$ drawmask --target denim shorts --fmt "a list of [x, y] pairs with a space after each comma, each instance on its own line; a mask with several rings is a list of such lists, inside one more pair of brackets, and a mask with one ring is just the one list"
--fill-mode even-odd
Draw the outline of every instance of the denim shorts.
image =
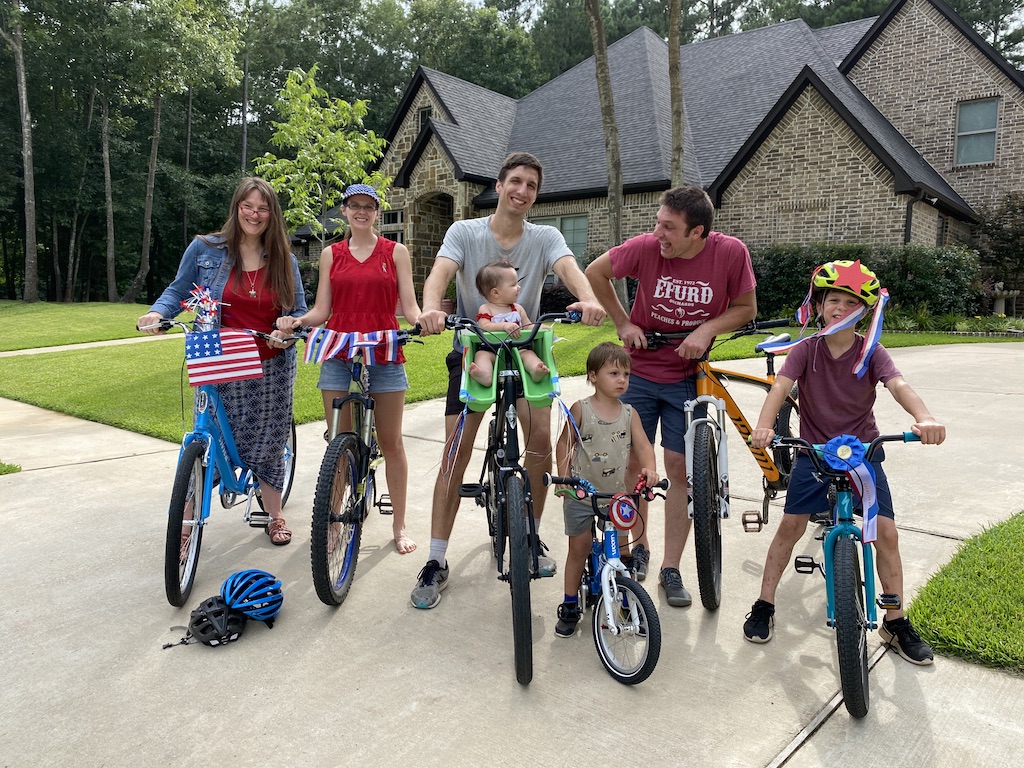
[[[404, 391], [408, 390], [408, 382], [403, 363], [385, 363], [367, 366], [369, 385], [369, 392], [374, 393], [382, 393]], [[317, 387], [322, 390], [348, 392], [351, 380], [351, 369], [348, 361], [331, 358], [322, 363]]]
[[[806, 455], [798, 455], [793, 467], [786, 495], [784, 514], [812, 514], [830, 511], [828, 496], [828, 481], [822, 482], [814, 476], [812, 462]], [[879, 516], [894, 519], [893, 503], [889, 486], [881, 462], [884, 457], [876, 450], [877, 461], [871, 461], [875, 473], [876, 495], [879, 508], [878, 512]], [[859, 500], [855, 498], [855, 511], [858, 515], [862, 514]]]
[[679, 382], [665, 384], [653, 382], [633, 374], [630, 377], [629, 387], [620, 399], [634, 408], [638, 415], [649, 440], [653, 445], [659, 420], [661, 423], [662, 447], [680, 453], [685, 453], [685, 402], [696, 399], [696, 388], [695, 377], [690, 377]]

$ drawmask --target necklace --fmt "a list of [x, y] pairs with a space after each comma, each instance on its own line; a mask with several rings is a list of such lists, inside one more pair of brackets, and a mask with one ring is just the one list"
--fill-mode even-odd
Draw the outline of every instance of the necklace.
[[244, 273], [246, 277], [250, 284], [249, 297], [255, 298], [257, 294], [256, 288], [256, 284], [259, 274], [259, 268], [253, 273], [255, 277], [250, 277], [250, 273], [246, 272]]

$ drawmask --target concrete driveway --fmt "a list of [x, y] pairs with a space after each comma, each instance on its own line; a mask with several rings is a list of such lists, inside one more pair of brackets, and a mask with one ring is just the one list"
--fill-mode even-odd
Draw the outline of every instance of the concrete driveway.
[[[1024, 729], [1024, 679], [946, 658], [919, 669], [872, 643], [871, 711], [861, 722], [850, 719], [839, 698], [833, 634], [824, 624], [824, 590], [819, 578], [789, 572], [779, 589], [776, 637], [764, 647], [744, 642], [740, 626], [759, 589], [763, 559], [781, 508], [763, 533], [743, 533], [737, 513], [760, 504], [759, 474], [732, 433], [733, 519], [726, 522], [723, 603], [719, 611], [669, 608], [653, 577], [645, 583], [659, 608], [664, 639], [661, 661], [648, 682], [625, 688], [608, 677], [597, 659], [588, 627], [568, 642], [552, 635], [562, 578], [533, 583], [534, 680], [527, 688], [514, 681], [508, 590], [494, 578], [483, 514], [466, 499], [449, 548], [452, 584], [432, 611], [414, 610], [407, 598], [427, 554], [430, 498], [443, 436], [437, 401], [407, 407], [405, 432], [410, 461], [410, 529], [421, 550], [403, 558], [390, 545], [390, 519], [369, 518], [352, 594], [339, 609], [322, 605], [313, 591], [309, 562], [309, 513], [323, 443], [317, 423], [300, 428], [297, 480], [286, 513], [296, 537], [288, 547], [273, 547], [265, 535], [242, 524], [239, 510], [217, 510], [205, 535], [196, 585], [186, 608], [174, 609], [163, 598], [164, 518], [178, 446], [9, 401], [0, 401], [0, 459], [22, 465], [21, 473], [1, 477], [0, 765], [413, 765], [565, 766], [604, 762], [654, 766], [806, 766], [890, 763], [961, 768], [1017, 763]], [[892, 356], [950, 434], [943, 447], [895, 446], [888, 455], [909, 593], [952, 556], [960, 541], [1024, 508], [1020, 425], [1024, 423], [1024, 344], [1008, 343], [899, 349]], [[285, 582], [285, 606], [273, 630], [252, 622], [239, 642], [222, 648], [161, 646], [181, 638], [191, 608], [218, 591], [223, 578], [245, 566], [269, 570]], [[560, 563], [566, 552], [559, 507], [551, 503], [542, 534]], [[903, 431], [910, 421], [883, 391], [877, 411], [883, 431]], [[656, 510], [652, 518], [653, 570], [660, 564], [662, 526]], [[684, 582], [697, 593], [691, 545], [682, 568]], [[577, 379], [565, 382], [566, 400], [583, 395], [586, 384]], [[740, 402], [754, 416], [761, 400], [754, 393]], [[762, 370], [763, 361], [735, 362], [736, 370]], [[797, 550], [812, 555], [819, 545], [808, 536]]]

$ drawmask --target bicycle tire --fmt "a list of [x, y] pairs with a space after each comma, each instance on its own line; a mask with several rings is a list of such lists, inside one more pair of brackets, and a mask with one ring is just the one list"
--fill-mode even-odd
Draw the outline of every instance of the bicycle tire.
[[[776, 435], [783, 437], [799, 437], [799, 411], [797, 406], [787, 399], [783, 403], [776, 417], [774, 428]], [[792, 473], [794, 458], [794, 451], [789, 448], [774, 448], [773, 453], [773, 459], [780, 472], [783, 488], [788, 487], [789, 478]], [[791, 395], [795, 398], [797, 394], [795, 384]]]
[[[202, 465], [207, 443], [201, 440], [194, 440], [183, 449], [177, 466], [170, 499], [165, 545], [165, 591], [169, 604], [178, 607], [183, 606], [188, 599], [192, 589], [198, 564], [204, 526], [202, 522], [208, 512], [209, 499], [202, 499], [206, 468]], [[185, 510], [190, 501], [192, 503], [191, 520], [200, 520], [199, 524], [186, 524]], [[200, 503], [195, 503], [198, 494]]]
[[529, 552], [525, 497], [522, 478], [511, 474], [506, 481], [506, 500], [505, 511], [508, 524], [509, 548], [509, 568], [508, 579], [511, 593], [514, 655], [517, 682], [524, 685], [531, 683], [533, 672], [532, 647], [532, 618], [530, 594]]
[[662, 640], [660, 622], [653, 600], [640, 584], [628, 577], [617, 575], [615, 579], [617, 589], [616, 604], [613, 608], [612, 615], [622, 617], [621, 624], [632, 625], [630, 606], [635, 603], [638, 615], [637, 619], [640, 631], [629, 631], [613, 634], [606, 625], [605, 600], [603, 594], [598, 598], [592, 612], [594, 641], [600, 661], [611, 676], [619, 682], [628, 685], [635, 685], [647, 679], [654, 670], [659, 660]]
[[366, 516], [365, 497], [359, 496], [358, 487], [362, 464], [360, 444], [355, 435], [342, 432], [328, 446], [320, 467], [313, 506], [311, 538], [311, 570], [316, 593], [322, 602], [328, 605], [340, 605], [346, 598], [353, 580], [358, 560], [362, 526]]
[[856, 539], [844, 536], [836, 540], [833, 571], [835, 610], [834, 620], [838, 653], [840, 677], [845, 707], [854, 718], [862, 718], [867, 714], [869, 703], [867, 637], [867, 624], [863, 587], [857, 550], [859, 543]]
[[713, 428], [706, 423], [696, 425], [694, 432], [693, 479], [693, 518], [694, 542], [699, 590], [703, 606], [709, 610], [715, 610], [720, 606], [722, 561], [721, 519], [720, 513], [721, 495], [718, 467], [717, 442]]
[[[296, 426], [293, 418], [291, 425], [289, 437], [284, 450], [286, 466], [285, 479], [282, 491], [282, 499], [281, 504], [283, 508], [287, 502], [291, 491], [294, 479], [296, 466], [296, 449], [297, 441]], [[257, 494], [256, 499], [261, 510], [265, 510], [261, 494]]]

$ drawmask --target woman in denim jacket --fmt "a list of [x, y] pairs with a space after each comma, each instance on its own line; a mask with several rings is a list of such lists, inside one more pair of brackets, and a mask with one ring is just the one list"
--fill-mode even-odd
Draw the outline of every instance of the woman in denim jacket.
[[[273, 333], [281, 339], [290, 335], [273, 329], [276, 318], [283, 315], [298, 317], [307, 311], [297, 260], [290, 252], [288, 235], [277, 196], [267, 182], [259, 178], [244, 178], [235, 189], [228, 218], [218, 233], [197, 236], [185, 251], [176, 276], [147, 314], [139, 318], [138, 326], [151, 334], [162, 333], [157, 326], [161, 317], [172, 318], [182, 311], [181, 304], [195, 285], [207, 287], [218, 304], [219, 326], [227, 328], [249, 328]], [[281, 499], [286, 470], [284, 452], [291, 430], [293, 411], [293, 389], [296, 373], [296, 350], [289, 342], [256, 340], [262, 361], [263, 377], [217, 385], [241, 458], [259, 479], [264, 508], [271, 518], [266, 531], [274, 545], [288, 544], [292, 535], [283, 517]]]

